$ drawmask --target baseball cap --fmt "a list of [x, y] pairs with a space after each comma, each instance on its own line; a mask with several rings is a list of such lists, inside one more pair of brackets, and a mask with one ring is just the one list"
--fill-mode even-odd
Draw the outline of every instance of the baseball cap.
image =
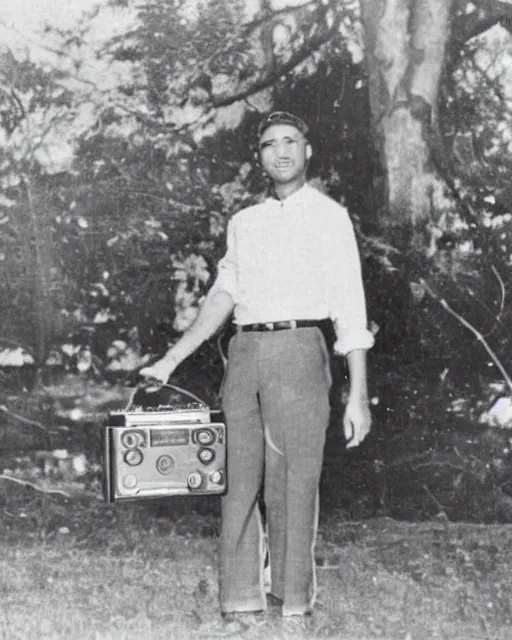
[[261, 122], [258, 128], [258, 139], [260, 138], [266, 129], [273, 125], [284, 124], [293, 126], [306, 137], [308, 136], [309, 129], [306, 123], [299, 117], [291, 113], [284, 111], [275, 111], [266, 116]]

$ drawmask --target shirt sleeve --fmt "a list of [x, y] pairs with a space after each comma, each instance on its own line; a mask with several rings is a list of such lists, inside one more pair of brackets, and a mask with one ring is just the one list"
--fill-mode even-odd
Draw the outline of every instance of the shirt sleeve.
[[346, 210], [341, 207], [333, 212], [334, 217], [333, 232], [328, 234], [327, 240], [329, 244], [326, 261], [329, 266], [328, 278], [330, 298], [329, 302], [330, 316], [335, 325], [337, 338], [334, 348], [335, 354], [344, 355], [355, 349], [370, 349], [374, 343], [374, 337], [367, 327], [366, 303], [362, 278], [360, 258], [355, 235], [352, 223]]
[[218, 262], [217, 269], [217, 275], [209, 293], [213, 293], [222, 291], [228, 293], [236, 303], [237, 295], [237, 274], [238, 270], [236, 256], [237, 255], [236, 246], [234, 224], [233, 220], [228, 222], [227, 233], [227, 249], [223, 258]]

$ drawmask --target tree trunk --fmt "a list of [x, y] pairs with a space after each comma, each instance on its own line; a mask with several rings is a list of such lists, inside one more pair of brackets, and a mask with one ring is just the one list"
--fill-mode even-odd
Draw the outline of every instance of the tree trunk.
[[53, 335], [53, 316], [50, 286], [52, 269], [52, 251], [51, 228], [47, 220], [43, 222], [35, 208], [32, 185], [26, 180], [27, 205], [29, 218], [29, 230], [33, 238], [33, 252], [29, 259], [32, 264], [30, 270], [33, 274], [33, 282], [34, 338], [34, 352], [36, 363], [36, 368], [39, 372], [46, 360]]
[[443, 191], [442, 184], [435, 172], [432, 161], [432, 144], [436, 139], [436, 105], [446, 46], [450, 33], [450, 14], [453, 0], [360, 0], [366, 45], [366, 55], [373, 126], [384, 177], [383, 207], [377, 214], [377, 224], [384, 233], [403, 249], [412, 246], [423, 251], [428, 249], [430, 241], [428, 230], [436, 216], [437, 198]]

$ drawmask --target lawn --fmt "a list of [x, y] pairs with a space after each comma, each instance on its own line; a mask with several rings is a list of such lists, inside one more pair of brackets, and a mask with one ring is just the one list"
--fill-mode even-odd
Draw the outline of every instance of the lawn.
[[510, 640], [512, 632], [512, 526], [453, 524], [442, 520], [409, 524], [381, 517], [354, 522], [339, 510], [322, 513], [317, 550], [319, 596], [315, 616], [308, 631], [291, 633], [282, 627], [276, 610], [251, 624], [225, 628], [219, 627], [216, 557], [218, 527], [218, 498], [182, 498], [115, 505], [104, 504], [94, 487], [67, 496], [43, 493], [0, 479], [0, 538], [4, 549], [0, 563], [1, 616], [0, 635], [1, 640], [136, 640], [205, 640], [221, 637], [262, 639], [335, 638], [342, 640], [472, 640]]

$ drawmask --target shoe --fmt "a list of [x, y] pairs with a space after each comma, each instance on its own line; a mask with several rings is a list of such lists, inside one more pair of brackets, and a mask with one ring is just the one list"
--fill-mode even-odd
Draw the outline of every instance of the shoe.
[[267, 605], [269, 607], [275, 608], [276, 607], [282, 607], [283, 602], [282, 599], [276, 596], [271, 593], [267, 593], [266, 595]]
[[214, 622], [205, 623], [198, 629], [198, 637], [205, 640], [216, 638], [237, 638], [241, 637], [247, 632], [266, 623], [267, 619], [264, 611], [256, 611], [252, 612], [222, 612], [221, 619]]
[[282, 609], [282, 600], [270, 593], [266, 594], [267, 608], [267, 612], [268, 618], [273, 619], [281, 619]]
[[202, 640], [209, 640], [219, 638], [237, 638], [242, 636], [248, 628], [243, 626], [242, 624], [235, 620], [231, 621], [224, 618], [211, 622], [202, 623], [198, 630], [197, 637]]
[[237, 621], [248, 625], [253, 624], [260, 624], [265, 618], [265, 612], [262, 610], [256, 610], [258, 611], [237, 612], [239, 611], [229, 612], [222, 612], [221, 616], [223, 620], [228, 622]]

